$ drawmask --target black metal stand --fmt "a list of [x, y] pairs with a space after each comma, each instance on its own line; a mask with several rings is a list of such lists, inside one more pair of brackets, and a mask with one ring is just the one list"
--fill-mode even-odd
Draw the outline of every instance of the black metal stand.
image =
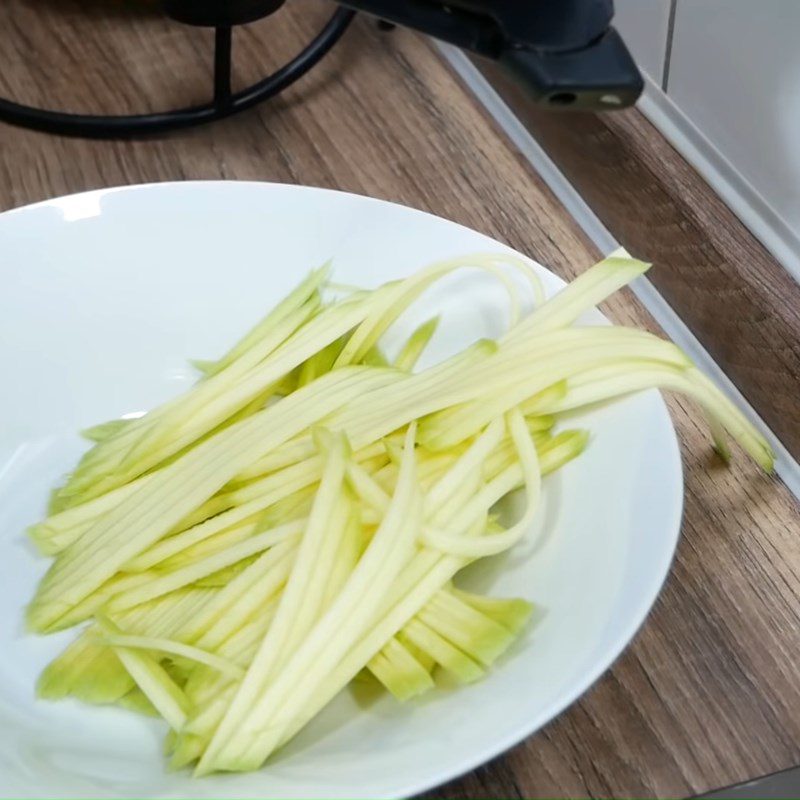
[[47, 110], [0, 99], [0, 121], [49, 133], [88, 138], [128, 138], [157, 134], [202, 124], [234, 115], [278, 94], [303, 76], [325, 56], [344, 34], [355, 15], [355, 11], [339, 8], [317, 37], [290, 62], [265, 79], [234, 94], [231, 89], [232, 37], [233, 24], [220, 24], [215, 27], [214, 91], [212, 103], [152, 114], [96, 116]]

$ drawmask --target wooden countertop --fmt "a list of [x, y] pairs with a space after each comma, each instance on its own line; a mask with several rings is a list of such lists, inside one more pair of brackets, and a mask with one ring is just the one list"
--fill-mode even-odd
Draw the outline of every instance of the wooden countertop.
[[[800, 762], [800, 517], [796, 501], [779, 481], [761, 476], [745, 463], [726, 470], [710, 456], [706, 435], [679, 400], [669, 403], [681, 438], [686, 474], [686, 505], [683, 535], [671, 576], [646, 625], [610, 672], [576, 705], [533, 737], [475, 773], [430, 794], [437, 797], [686, 796], [790, 766]], [[7, 208], [56, 195], [111, 185], [194, 178], [218, 178], [281, 181], [339, 188], [410, 204], [474, 227], [531, 255], [566, 278], [596, 260], [599, 255], [543, 183], [485, 115], [424, 39], [400, 30], [386, 35], [362, 18], [320, 68], [284, 96], [245, 115], [208, 127], [148, 141], [96, 142], [62, 139], [0, 126], [0, 207]], [[0, 35], [3, 57], [0, 92], [17, 100], [77, 110], [132, 112], [205, 99], [210, 82], [210, 36], [173, 25], [133, 3], [80, 0], [6, 0], [0, 9]], [[238, 70], [243, 80], [262, 76], [305, 42], [331, 9], [329, 3], [296, 0], [276, 17], [237, 34]], [[654, 328], [652, 320], [629, 294], [621, 294], [605, 310], [618, 321]]]

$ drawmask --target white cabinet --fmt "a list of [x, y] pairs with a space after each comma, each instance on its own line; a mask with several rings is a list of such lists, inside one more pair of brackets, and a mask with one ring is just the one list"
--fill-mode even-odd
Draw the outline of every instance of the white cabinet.
[[615, 17], [614, 24], [623, 37], [639, 65], [657, 84], [661, 84], [667, 43], [670, 11], [670, 0], [615, 0]]
[[783, 223], [796, 234], [800, 231], [800, 46], [800, 2], [796, 0], [677, 0], [667, 90], [670, 98], [733, 167], [763, 198]]

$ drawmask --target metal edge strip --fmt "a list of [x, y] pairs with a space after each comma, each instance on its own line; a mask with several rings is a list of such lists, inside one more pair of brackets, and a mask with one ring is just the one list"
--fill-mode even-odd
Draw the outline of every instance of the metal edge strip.
[[[437, 43], [437, 48], [447, 62], [540, 176], [593, 243], [604, 253], [610, 253], [620, 245], [531, 134], [486, 79], [463, 52], [453, 46]], [[702, 371], [711, 378], [739, 407], [766, 438], [776, 453], [776, 472], [793, 495], [800, 501], [800, 465], [747, 401], [686, 325], [647, 278], [639, 278], [630, 286], [636, 297], [660, 325], [668, 336], [688, 354]]]

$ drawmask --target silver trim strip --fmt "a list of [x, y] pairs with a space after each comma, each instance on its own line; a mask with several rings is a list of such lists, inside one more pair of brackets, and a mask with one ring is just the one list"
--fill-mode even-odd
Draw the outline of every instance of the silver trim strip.
[[[606, 255], [620, 246], [610, 233], [523, 124], [464, 53], [452, 46], [437, 43], [438, 48], [446, 60], [545, 182], [570, 214], [599, 249]], [[646, 278], [639, 278], [630, 286], [636, 296], [672, 340], [682, 348], [709, 377], [735, 402], [767, 439], [776, 453], [776, 472], [796, 498], [800, 501], [800, 466], [776, 436], [768, 427], [667, 302]]]

